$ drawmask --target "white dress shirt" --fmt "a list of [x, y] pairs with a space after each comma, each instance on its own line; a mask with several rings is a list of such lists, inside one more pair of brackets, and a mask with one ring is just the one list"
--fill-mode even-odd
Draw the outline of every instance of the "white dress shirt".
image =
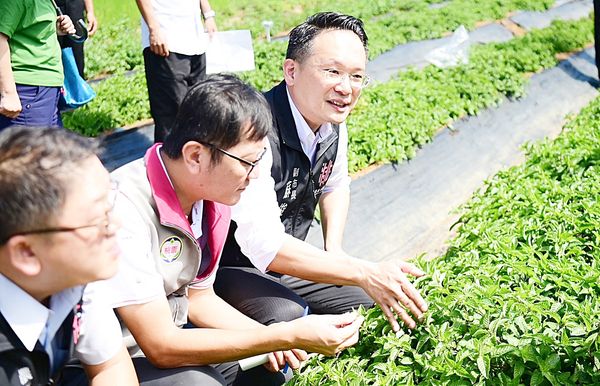
[[[273, 160], [269, 142], [265, 138], [265, 145], [268, 149], [259, 165], [259, 176], [250, 182], [247, 188], [242, 194], [240, 201], [232, 207], [232, 219], [236, 222], [238, 227], [235, 234], [235, 238], [241, 250], [251, 261], [255, 267], [264, 272], [275, 257], [282, 245], [285, 231], [280, 219], [280, 211], [271, 174]], [[310, 160], [314, 160], [317, 145], [334, 132], [330, 123], [323, 124], [315, 135], [295, 106], [288, 92], [288, 97], [295, 123], [302, 146], [304, 152]], [[323, 194], [338, 189], [349, 189], [350, 179], [348, 174], [347, 149], [348, 138], [346, 125], [342, 122], [339, 126], [339, 137], [338, 152], [331, 176], [323, 190]]]
[[76, 305], [83, 294], [83, 300], [79, 340], [75, 346], [75, 354], [84, 364], [100, 364], [114, 357], [122, 345], [121, 333], [118, 322], [112, 308], [108, 307], [106, 302], [89, 284], [85, 289], [81, 286], [66, 289], [50, 297], [49, 309], [39, 302], [6, 277], [0, 273], [0, 311], [24, 346], [31, 352], [39, 340], [51, 357], [50, 344], [56, 333], [66, 318]]
[[[201, 18], [200, 2], [197, 0], [151, 0], [150, 2], [153, 9], [155, 19], [159, 22], [161, 32], [167, 44], [168, 49], [172, 52], [188, 55], [196, 55], [203, 54], [206, 50], [208, 43], [208, 35], [205, 33]], [[142, 17], [141, 21], [142, 39], [142, 46], [145, 48], [150, 46], [148, 25]]]
[[[332, 124], [328, 122], [322, 125], [315, 134], [297, 108], [294, 103], [286, 86], [286, 90], [294, 121], [303, 151], [314, 166], [317, 145], [327, 139], [333, 132]], [[347, 156], [348, 142], [348, 136], [346, 124], [344, 122], [339, 125], [339, 136], [337, 153], [333, 169], [327, 183], [323, 189], [323, 194], [327, 193], [340, 188], [345, 189], [349, 189], [351, 179], [348, 173], [348, 160]]]

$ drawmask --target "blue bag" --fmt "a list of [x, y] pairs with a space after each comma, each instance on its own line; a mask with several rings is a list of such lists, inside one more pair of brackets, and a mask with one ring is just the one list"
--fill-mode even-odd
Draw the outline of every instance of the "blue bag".
[[60, 111], [75, 109], [91, 101], [96, 95], [95, 91], [91, 87], [79, 74], [71, 46], [62, 49], [62, 59], [64, 71], [64, 86], [62, 88], [58, 106]]

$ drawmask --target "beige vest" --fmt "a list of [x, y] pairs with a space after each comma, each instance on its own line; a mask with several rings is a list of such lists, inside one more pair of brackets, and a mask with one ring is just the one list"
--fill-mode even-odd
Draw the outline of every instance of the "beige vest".
[[[188, 286], [205, 278], [217, 269], [227, 234], [230, 221], [230, 210], [228, 206], [204, 200], [202, 224], [202, 236], [199, 241], [195, 239], [170, 182], [156, 154], [156, 145], [147, 151], [146, 157], [132, 162], [111, 173], [113, 179], [119, 182], [119, 190], [137, 209], [148, 228], [151, 239], [151, 247], [157, 271], [162, 275], [164, 288], [170, 305], [174, 322], [179, 328], [187, 323], [187, 290]], [[129, 331], [123, 325], [123, 332], [126, 344], [132, 356], [139, 356], [143, 355]], [[203, 255], [208, 258], [200, 259]]]

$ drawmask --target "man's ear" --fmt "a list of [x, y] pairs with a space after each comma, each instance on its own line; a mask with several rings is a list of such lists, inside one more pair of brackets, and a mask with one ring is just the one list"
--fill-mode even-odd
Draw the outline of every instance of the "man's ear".
[[182, 148], [182, 158], [186, 166], [191, 170], [198, 172], [206, 165], [206, 160], [210, 161], [210, 151], [209, 147], [205, 145], [195, 141], [187, 141]]
[[24, 276], [36, 276], [41, 272], [42, 266], [41, 261], [34, 251], [27, 236], [21, 235], [15, 235], [7, 241], [4, 247], [7, 253], [9, 263], [12, 267], [12, 269], [17, 271]]
[[285, 81], [288, 86], [293, 86], [295, 81], [295, 77], [297, 69], [297, 63], [293, 60], [288, 58], [284, 60], [283, 67], [284, 79]]

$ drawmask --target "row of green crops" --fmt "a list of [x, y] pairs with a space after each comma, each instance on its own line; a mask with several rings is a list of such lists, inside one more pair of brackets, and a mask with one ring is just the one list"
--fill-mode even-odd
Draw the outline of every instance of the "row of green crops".
[[525, 75], [555, 66], [557, 62], [555, 54], [580, 49], [593, 40], [593, 24], [590, 18], [574, 22], [557, 21], [547, 28], [533, 32], [505, 43], [491, 44], [473, 47], [468, 64], [454, 68], [442, 69], [430, 65], [421, 71], [409, 71], [400, 73], [398, 77], [384, 84], [365, 89], [359, 103], [349, 119], [350, 170], [357, 171], [372, 163], [398, 161], [412, 158], [417, 147], [430, 140], [439, 128], [466, 114], [475, 115], [482, 109], [501, 101], [504, 96], [513, 97], [521, 96], [527, 79]]
[[[250, 29], [255, 39], [255, 44], [266, 46], [257, 48], [258, 51], [267, 50], [275, 51], [274, 57], [283, 58], [285, 45], [269, 45], [264, 42], [265, 33], [262, 24], [263, 19], [274, 21], [273, 35], [285, 34], [294, 26], [304, 21], [306, 17], [316, 12], [332, 10], [357, 16], [365, 21], [365, 27], [370, 38], [370, 50], [371, 58], [405, 42], [440, 37], [445, 33], [452, 31], [462, 24], [469, 29], [473, 28], [477, 22], [501, 19], [510, 12], [521, 9], [532, 10], [545, 10], [553, 4], [553, 0], [451, 0], [443, 3], [443, 7], [430, 7], [440, 0], [399, 0], [357, 1], [351, 0], [329, 1], [303, 0], [292, 2], [283, 2], [279, 0], [245, 1], [214, 3], [213, 7], [219, 11], [218, 23], [220, 30], [239, 29]], [[139, 20], [125, 17], [103, 23], [96, 36], [87, 43], [87, 75], [92, 78], [104, 74], [131, 70], [142, 63], [139, 29]], [[269, 74], [261, 74], [260, 68], [256, 76], [261, 77], [267, 75], [278, 80], [281, 60], [278, 60], [276, 70]], [[257, 56], [258, 67], [262, 67], [260, 52]], [[268, 83], [263, 87], [269, 87], [273, 83]]]
[[446, 254], [435, 260], [417, 262], [429, 274], [416, 282], [430, 305], [426, 320], [411, 333], [393, 334], [379, 308], [368, 311], [359, 343], [336, 358], [313, 358], [294, 380], [292, 385], [382, 385], [600, 385], [600, 97], [565, 127], [562, 134], [554, 141], [546, 140], [527, 148], [527, 160], [523, 165], [501, 172], [487, 183], [462, 210], [458, 233]]
[[[536, 31], [510, 42], [473, 47], [468, 64], [453, 68], [441, 69], [431, 66], [419, 71], [413, 70], [400, 73], [398, 77], [386, 83], [366, 88], [356, 109], [349, 119], [349, 167], [352, 172], [374, 163], [404, 160], [413, 156], [417, 147], [430, 140], [439, 128], [466, 114], [473, 114], [500, 101], [505, 96], [518, 96], [522, 94], [527, 74], [551, 67], [556, 64], [555, 54], [582, 48], [593, 39], [593, 28], [591, 19], [587, 18], [579, 21], [557, 22], [545, 29]], [[104, 81], [95, 86], [98, 97], [89, 104], [63, 117], [65, 126], [87, 135], [98, 135], [110, 127], [122, 126], [149, 117], [146, 86], [143, 72], [135, 72], [134, 75], [119, 74]], [[278, 66], [278, 62], [272, 57], [273, 51], [266, 50], [257, 52], [269, 66]]]

